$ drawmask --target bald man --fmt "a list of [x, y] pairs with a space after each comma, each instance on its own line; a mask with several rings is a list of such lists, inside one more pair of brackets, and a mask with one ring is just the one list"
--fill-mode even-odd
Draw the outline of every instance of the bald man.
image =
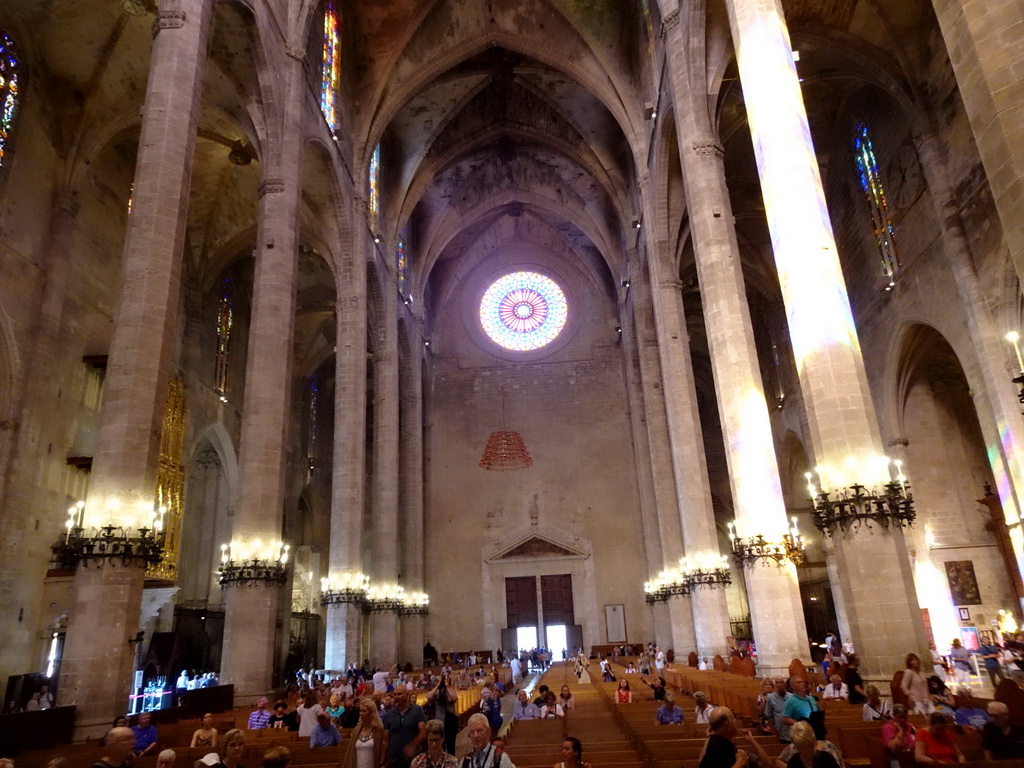
[[425, 731], [426, 717], [421, 707], [411, 702], [409, 688], [404, 684], [395, 685], [393, 693], [393, 707], [381, 718], [385, 731], [385, 754], [388, 768], [408, 768], [413, 758], [419, 752], [420, 746], [425, 739]]
[[103, 755], [93, 768], [130, 768], [129, 758], [132, 754], [135, 738], [133, 731], [126, 727], [117, 727], [109, 730], [104, 737], [104, 750]]
[[733, 713], [727, 707], [717, 707], [710, 712], [708, 720], [710, 733], [699, 762], [698, 768], [745, 768], [750, 757], [747, 751], [736, 748], [735, 740], [738, 735], [742, 735], [753, 747], [759, 758], [761, 766], [768, 766], [772, 764], [765, 751], [756, 740], [750, 730], [740, 731]]
[[1008, 706], [1004, 702], [993, 701], [988, 703], [987, 710], [992, 720], [983, 726], [981, 740], [986, 761], [999, 760], [1020, 759], [1024, 758], [1024, 728], [1011, 722]]

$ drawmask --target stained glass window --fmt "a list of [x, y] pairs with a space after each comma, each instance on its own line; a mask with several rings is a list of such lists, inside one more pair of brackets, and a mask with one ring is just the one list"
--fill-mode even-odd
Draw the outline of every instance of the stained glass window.
[[480, 318], [483, 328], [489, 337], [503, 348], [516, 351], [527, 351], [541, 348], [553, 341], [564, 328], [568, 314], [567, 303], [563, 290], [551, 279], [535, 272], [514, 272], [499, 278], [486, 290], [480, 305]]
[[13, 127], [17, 114], [17, 105], [19, 91], [18, 74], [19, 64], [14, 44], [7, 34], [0, 32], [0, 102], [2, 102], [2, 112], [0, 112], [0, 166], [6, 161]]
[[231, 333], [233, 324], [232, 286], [229, 278], [225, 278], [218, 306], [217, 323], [216, 329], [217, 335], [215, 390], [220, 396], [221, 400], [226, 402], [227, 383]]
[[879, 172], [876, 158], [869, 130], [865, 123], [858, 123], [855, 128], [854, 137], [854, 153], [861, 186], [865, 193], [875, 239], [879, 253], [883, 274], [889, 278], [891, 287], [899, 265], [896, 248], [894, 232], [884, 187]]
[[405, 296], [407, 292], [408, 274], [408, 265], [406, 249], [407, 235], [407, 228], [403, 228], [399, 238], [396, 250], [396, 268], [398, 285], [400, 292]]
[[127, 205], [127, 212], [129, 216], [132, 212], [133, 204], [134, 186], [134, 182], [133, 181], [130, 187], [128, 202]]
[[380, 145], [378, 144], [375, 149], [371, 158], [369, 173], [369, 210], [371, 225], [375, 233], [377, 231], [380, 217], [380, 191], [379, 187], [380, 177], [380, 158], [381, 154]]
[[318, 387], [316, 374], [312, 374], [309, 379], [309, 385], [310, 389], [309, 398], [309, 429], [307, 458], [309, 471], [312, 472], [315, 468], [318, 401]]
[[334, 2], [328, 0], [324, 7], [323, 47], [320, 96], [322, 112], [333, 136], [338, 127], [338, 96], [340, 84], [341, 68], [341, 24]]

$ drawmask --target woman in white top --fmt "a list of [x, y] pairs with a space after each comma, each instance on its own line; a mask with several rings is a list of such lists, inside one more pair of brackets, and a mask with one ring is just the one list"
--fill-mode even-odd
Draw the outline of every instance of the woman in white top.
[[562, 706], [563, 710], [569, 710], [575, 708], [575, 699], [570, 690], [569, 685], [563, 685], [557, 702]]
[[310, 692], [306, 697], [302, 705], [297, 708], [296, 713], [299, 719], [299, 737], [303, 739], [308, 739], [317, 723], [317, 716], [325, 711], [319, 704], [315, 693]]
[[557, 703], [555, 693], [549, 690], [545, 696], [545, 704], [541, 707], [540, 719], [555, 718], [560, 718], [564, 717], [564, 711], [561, 705]]
[[372, 698], [363, 698], [359, 704], [359, 711], [360, 719], [351, 737], [345, 759], [343, 764], [344, 768], [378, 768], [384, 763], [385, 755], [384, 751], [385, 731]]
[[710, 724], [709, 717], [710, 713], [714, 707], [708, 701], [706, 693], [698, 691], [693, 694], [695, 702], [695, 722], [698, 724]]
[[881, 699], [878, 688], [874, 685], [868, 685], [865, 690], [868, 699], [863, 708], [863, 721], [885, 721], [892, 718], [892, 706], [890, 701]]

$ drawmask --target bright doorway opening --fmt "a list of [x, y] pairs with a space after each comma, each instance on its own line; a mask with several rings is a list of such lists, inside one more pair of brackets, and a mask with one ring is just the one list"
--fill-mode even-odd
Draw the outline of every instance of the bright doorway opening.
[[538, 647], [538, 638], [537, 627], [517, 627], [517, 647], [521, 650], [529, 650]]
[[567, 654], [567, 630], [565, 625], [548, 625], [546, 628], [546, 645], [550, 652], [551, 661], [560, 660], [565, 657], [563, 654]]

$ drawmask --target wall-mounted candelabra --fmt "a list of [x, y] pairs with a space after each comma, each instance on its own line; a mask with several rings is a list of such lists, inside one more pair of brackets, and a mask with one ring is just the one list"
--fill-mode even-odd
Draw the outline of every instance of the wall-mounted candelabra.
[[280, 541], [264, 544], [257, 540], [251, 543], [234, 542], [221, 545], [221, 561], [218, 571], [218, 579], [222, 588], [265, 585], [281, 587], [287, 582], [287, 568], [290, 546]]
[[796, 518], [792, 518], [790, 530], [778, 540], [770, 540], [760, 534], [750, 538], [737, 537], [733, 522], [728, 525], [733, 560], [740, 566], [750, 567], [758, 563], [765, 565], [773, 562], [778, 567], [788, 561], [800, 566], [804, 559], [804, 543], [798, 529]]
[[146, 505], [135, 515], [123, 514], [119, 503], [109, 504], [106, 524], [87, 525], [85, 502], [80, 501], [68, 508], [64, 536], [51, 548], [57, 567], [72, 570], [78, 565], [101, 567], [108, 564], [151, 566], [160, 562], [163, 556], [165, 508]]

